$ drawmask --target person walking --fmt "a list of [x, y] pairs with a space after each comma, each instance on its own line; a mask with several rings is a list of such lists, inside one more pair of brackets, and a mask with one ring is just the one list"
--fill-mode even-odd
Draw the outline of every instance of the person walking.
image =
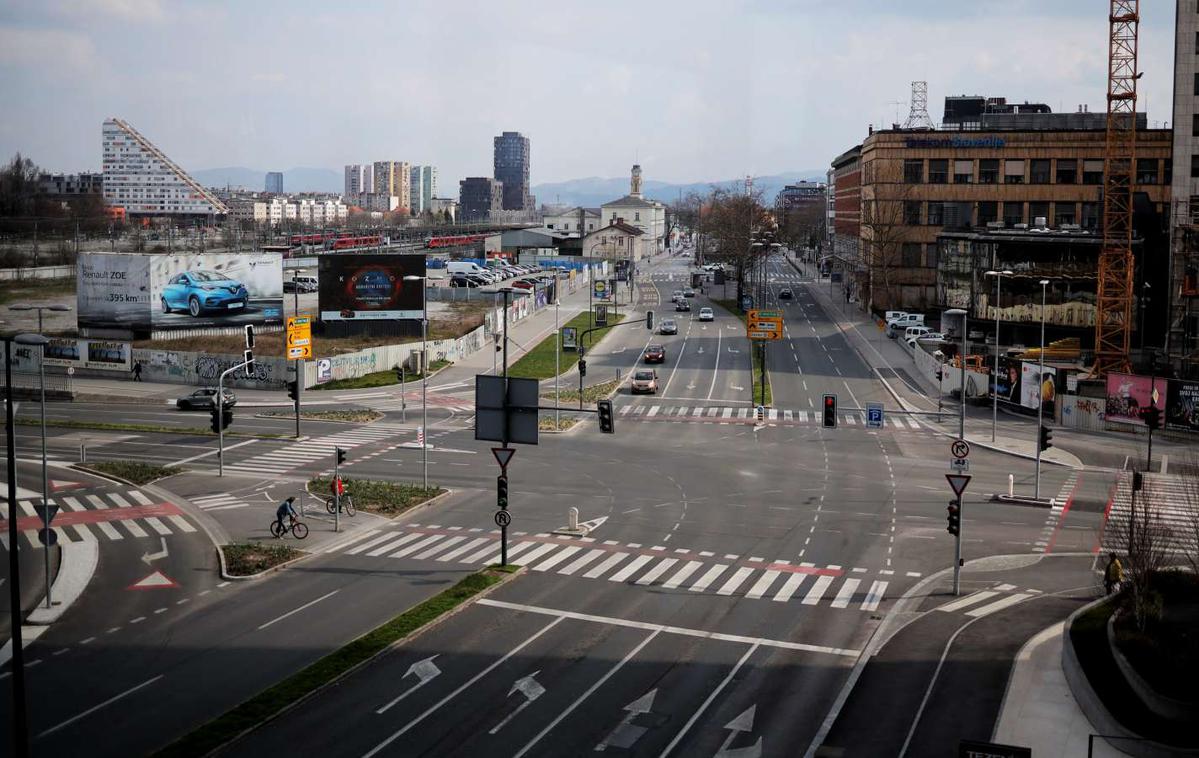
[[132, 368], [132, 380], [137, 382], [141, 382], [142, 366], [140, 361], [135, 361]]
[[1109, 553], [1109, 560], [1104, 572], [1104, 579], [1105, 593], [1109, 595], [1115, 590], [1118, 590], [1123, 580], [1123, 567], [1115, 552]]

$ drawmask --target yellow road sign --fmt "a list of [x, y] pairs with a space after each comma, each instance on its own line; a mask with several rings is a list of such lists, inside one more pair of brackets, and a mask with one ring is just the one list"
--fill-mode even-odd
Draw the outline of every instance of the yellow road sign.
[[309, 332], [298, 333], [290, 332], [287, 335], [287, 346], [290, 347], [302, 346], [311, 344], [311, 338]]
[[294, 360], [301, 359], [311, 359], [313, 355], [312, 352], [312, 347], [309, 343], [304, 345], [292, 347], [288, 347], [288, 359]]
[[769, 341], [780, 340], [782, 337], [781, 333], [767, 330], [748, 330], [747, 337], [752, 340], [764, 340]]
[[307, 315], [298, 315], [292, 317], [288, 317], [286, 323], [286, 342], [288, 359], [312, 359], [311, 321], [311, 317]]

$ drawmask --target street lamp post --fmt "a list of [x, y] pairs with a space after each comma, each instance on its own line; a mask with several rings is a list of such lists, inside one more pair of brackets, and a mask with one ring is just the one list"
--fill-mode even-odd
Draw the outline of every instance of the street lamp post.
[[966, 374], [965, 361], [967, 345], [967, 310], [955, 308], [944, 311], [943, 316], [960, 316], [962, 320], [962, 326], [961, 345], [959, 353], [960, 375], [960, 390], [959, 439], [965, 440], [964, 422], [965, 416], [965, 378]]
[[995, 344], [994, 369], [992, 380], [993, 413], [992, 434], [992, 442], [996, 441], [999, 367], [999, 347], [1001, 280], [1003, 275], [1013, 275], [1012, 270], [1005, 270], [999, 271], [991, 270], [985, 272], [985, 276], [996, 276], [995, 326], [995, 334], [994, 338]]
[[1039, 282], [1042, 287], [1040, 344], [1038, 382], [1038, 418], [1036, 448], [1036, 466], [1034, 492], [1034, 498], [1039, 500], [1041, 468], [1041, 446], [1040, 442], [1043, 413], [1044, 388], [1044, 362], [1046, 315], [1046, 289], [1049, 279], [1043, 279]]
[[[422, 485], [424, 489], [428, 490], [427, 427], [427, 379], [428, 371], [427, 348], [427, 291], [422, 291], [422, 335], [421, 380], [422, 408], [421, 438], [422, 460]], [[427, 276], [406, 275], [403, 281], [420, 281], [424, 289]]]

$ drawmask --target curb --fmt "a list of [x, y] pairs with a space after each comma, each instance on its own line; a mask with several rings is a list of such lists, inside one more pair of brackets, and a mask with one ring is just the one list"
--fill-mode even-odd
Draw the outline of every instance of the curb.
[[318, 554], [306, 551], [300, 551], [301, 555], [284, 562], [249, 575], [233, 575], [229, 573], [222, 545], [217, 545], [216, 549], [220, 566], [220, 577], [227, 581], [245, 581], [262, 579], [267, 575], [273, 573], [300, 561]]
[[[41, 604], [26, 616], [26, 623], [41, 626], [47, 626], [56, 622], [83, 593], [94, 576], [99, 560], [99, 547], [96, 541], [62, 543], [59, 569], [51, 586], [51, 596], [60, 598], [56, 605], [48, 610]], [[75, 559], [70, 558], [77, 555]]]
[[84, 473], [116, 483], [136, 488], [146, 487], [180, 474], [189, 473], [189, 470], [183, 469], [179, 469], [169, 474], [149, 481], [143, 484], [137, 484], [125, 479], [89, 468], [84, 464], [69, 464], [68, 468], [74, 469]]

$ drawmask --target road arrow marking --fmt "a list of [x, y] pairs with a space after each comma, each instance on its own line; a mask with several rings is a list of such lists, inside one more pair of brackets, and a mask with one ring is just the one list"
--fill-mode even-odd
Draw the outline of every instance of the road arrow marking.
[[732, 346], [728, 347], [728, 351], [735, 354], [741, 352], [737, 349], [734, 349]]
[[516, 716], [538, 698], [546, 692], [545, 688], [536, 681], [535, 677], [540, 671], [536, 671], [531, 674], [517, 680], [508, 693], [509, 698], [514, 692], [520, 692], [526, 700], [488, 732], [494, 735]]
[[730, 384], [730, 388], [739, 391], [743, 391], [745, 387]]
[[382, 714], [408, 696], [425, 685], [440, 674], [440, 670], [433, 662], [437, 656], [436, 654], [412, 664], [400, 679], [404, 679], [411, 675], [416, 676], [418, 680], [416, 684], [380, 708], [376, 710], [376, 714]]
[[656, 692], [656, 687], [623, 708], [627, 712], [619, 724], [613, 729], [603, 741], [596, 745], [595, 751], [604, 751], [610, 746], [628, 750], [649, 728], [632, 724], [632, 721], [639, 715], [650, 712]]
[[165, 537], [160, 537], [161, 543], [161, 551], [154, 553], [144, 553], [141, 558], [142, 561], [148, 565], [151, 565], [153, 561], [159, 560], [168, 556], [168, 549], [165, 541]]
[[697, 385], [693, 383], [691, 383], [687, 385], [687, 389], [690, 390], [695, 389]]
[[703, 347], [702, 346], [698, 348], [697, 353], [698, 354], [704, 354], [705, 351]]
[[740, 733], [747, 732], [752, 732], [756, 707], [756, 703], [723, 727], [731, 731], [716, 754], [715, 758], [760, 758], [762, 751], [762, 739], [760, 736], [754, 745], [745, 748], [733, 749], [728, 748]]
[[602, 525], [608, 520], [607, 515], [579, 523], [580, 526], [588, 530], [588, 532], [593, 531]]

